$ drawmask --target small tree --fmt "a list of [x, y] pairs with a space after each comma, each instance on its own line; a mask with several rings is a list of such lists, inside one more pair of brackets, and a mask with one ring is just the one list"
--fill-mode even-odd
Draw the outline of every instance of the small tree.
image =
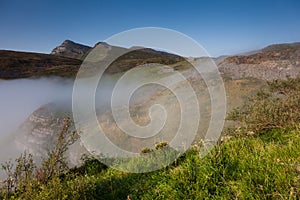
[[40, 182], [45, 183], [52, 178], [52, 177], [57, 176], [68, 170], [68, 165], [67, 160], [65, 156], [66, 151], [67, 151], [69, 146], [73, 144], [78, 138], [78, 135], [76, 131], [69, 132], [70, 124], [71, 126], [71, 121], [69, 117], [68, 117], [64, 119], [63, 127], [61, 131], [58, 136], [55, 147], [53, 150], [48, 153], [48, 157], [45, 159], [43, 159], [41, 168], [37, 169], [36, 177]]
[[[1, 164], [1, 168], [6, 172], [7, 178], [4, 182], [4, 186], [1, 187], [2, 191], [0, 194], [0, 198], [2, 197], [7, 199], [16, 191], [20, 194], [26, 193], [26, 197], [30, 198], [31, 192], [36, 189], [38, 190], [39, 186], [45, 185], [50, 180], [55, 177], [59, 177], [59, 175], [65, 172], [68, 168], [67, 158], [66, 160], [65, 154], [68, 149], [69, 145], [71, 145], [78, 139], [78, 135], [75, 131], [71, 132], [69, 130], [71, 123], [70, 117], [64, 119], [62, 131], [58, 134], [56, 143], [52, 151], [49, 152], [47, 157], [42, 160], [41, 167], [37, 168], [33, 160], [33, 156], [25, 151], [20, 157], [16, 159], [16, 166], [10, 161]], [[14, 194], [19, 195], [15, 193]]]
[[3, 181], [4, 184], [1, 189], [2, 189], [3, 197], [6, 196], [6, 198], [9, 198], [11, 192], [12, 192], [14, 185], [14, 181], [13, 183], [14, 177], [14, 172], [13, 168], [14, 166], [11, 160], [6, 162], [2, 164], [1, 165], [1, 169], [4, 170], [7, 175], [7, 179]]

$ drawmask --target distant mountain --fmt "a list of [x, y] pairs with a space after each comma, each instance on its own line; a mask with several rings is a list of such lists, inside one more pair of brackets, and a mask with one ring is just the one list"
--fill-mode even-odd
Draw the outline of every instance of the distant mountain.
[[84, 55], [85, 55], [93, 48], [85, 45], [79, 44], [69, 40], [65, 40], [62, 44], [53, 49], [51, 53], [49, 54], [56, 55], [72, 58], [81, 59], [81, 60], [84, 59]]
[[[158, 63], [172, 66], [176, 69], [186, 69], [190, 67], [184, 58], [173, 54], [148, 48], [138, 49], [141, 47], [133, 47], [129, 49], [108, 44], [104, 42], [100, 42], [94, 45], [94, 47], [90, 47], [67, 40], [52, 51], [50, 55], [35, 53], [31, 53], [10, 51], [0, 50], [0, 79], [9, 79], [33, 77], [50, 76], [75, 77], [81, 64], [83, 59], [96, 47], [101, 45], [101, 52], [97, 52], [97, 56], [102, 57], [97, 62], [91, 72], [93, 74], [98, 67], [102, 67], [107, 64], [107, 60], [121, 54], [109, 67], [106, 72], [110, 74], [124, 72], [134, 67], [149, 63]], [[276, 79], [283, 79], [287, 76], [295, 77], [300, 71], [300, 43], [293, 43], [289, 44], [279, 44], [271, 45], [259, 50], [249, 53], [232, 56], [224, 56], [214, 59], [220, 70], [220, 72], [234, 79], [238, 79], [250, 77], [267, 80]]]
[[[138, 47], [133, 47], [129, 49], [123, 47], [115, 46], [109, 44], [105, 42], [99, 42], [95, 44], [92, 48], [66, 40], [63, 44], [53, 50], [51, 54], [69, 57], [77, 58], [83, 60], [91, 51], [97, 47], [101, 46], [103, 48], [98, 48], [97, 53], [97, 58], [103, 58], [99, 60], [95, 66], [102, 67], [106, 65], [106, 61], [112, 58], [117, 57], [115, 61], [111, 64], [107, 70], [108, 73], [115, 73], [124, 72], [136, 66], [143, 64], [152, 63], [169, 64], [173, 64], [180, 61], [185, 60], [179, 56], [169, 53], [148, 48]], [[79, 50], [81, 54], [74, 54], [74, 52], [79, 52]], [[57, 51], [62, 52], [57, 54]], [[119, 57], [118, 55], [123, 55]]]

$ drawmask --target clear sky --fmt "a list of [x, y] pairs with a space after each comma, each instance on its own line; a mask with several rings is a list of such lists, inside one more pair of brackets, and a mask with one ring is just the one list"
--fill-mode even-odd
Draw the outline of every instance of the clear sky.
[[0, 49], [5, 49], [48, 53], [66, 39], [92, 46], [97, 42], [103, 40], [112, 35], [132, 28], [145, 27], [162, 27], [177, 30], [191, 37], [204, 46], [210, 55], [215, 56], [238, 53], [258, 49], [273, 43], [283, 43], [300, 41], [300, 0], [226, 0], [222, 1], [210, 0], [196, 0], [184, 1], [175, 0], [171, 1], [163, 0], [97, 0], [93, 1], [73, 0], [0, 0]]

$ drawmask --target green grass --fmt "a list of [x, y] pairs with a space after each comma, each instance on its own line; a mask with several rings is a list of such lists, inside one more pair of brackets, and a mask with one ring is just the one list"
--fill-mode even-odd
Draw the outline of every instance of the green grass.
[[78, 174], [74, 173], [70, 174], [64, 178], [55, 177], [46, 185], [33, 189], [30, 195], [23, 196], [22, 194], [17, 198], [22, 199], [44, 199], [126, 199], [128, 195], [132, 199], [300, 199], [300, 173], [299, 169], [300, 157], [300, 132], [297, 128], [292, 130], [273, 130], [273, 132], [263, 137], [256, 135], [250, 137], [234, 138], [216, 147], [209, 155], [202, 159], [199, 157], [199, 153], [196, 147], [189, 150], [186, 153], [177, 163], [158, 171], [140, 174], [128, 173], [123, 172], [110, 168], [105, 169], [95, 167], [101, 163], [87, 164], [81, 167], [87, 170]]

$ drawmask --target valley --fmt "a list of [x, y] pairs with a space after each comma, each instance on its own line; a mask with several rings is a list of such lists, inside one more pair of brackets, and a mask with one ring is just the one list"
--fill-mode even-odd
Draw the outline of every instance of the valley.
[[[299, 43], [291, 44], [273, 45], [246, 56], [231, 56], [216, 60], [224, 82], [227, 100], [227, 112], [244, 104], [254, 93], [267, 86], [266, 81], [277, 79], [284, 79], [288, 77], [295, 77], [300, 69]], [[184, 74], [187, 80], [192, 86], [196, 92], [200, 105], [202, 119], [195, 142], [202, 139], [208, 127], [208, 120], [211, 116], [209, 103], [210, 99], [206, 85], [201, 76], [197, 75], [189, 63], [179, 56], [149, 49], [133, 50], [116, 60], [107, 71], [107, 81], [102, 81], [104, 90], [112, 88], [116, 80], [128, 70], [140, 64], [145, 64], [143, 73], [138, 77], [147, 80], [158, 80], [171, 75], [176, 72]], [[74, 79], [81, 63], [77, 53], [84, 57], [84, 53], [88, 53], [92, 48], [66, 40], [52, 51], [51, 55], [5, 51], [0, 51], [0, 61], [2, 69], [0, 75], [4, 79], [32, 78], [58, 76]], [[71, 95], [57, 102], [49, 102], [36, 108], [32, 113], [15, 131], [15, 141], [20, 150], [29, 149], [35, 156], [44, 156], [55, 140], [55, 136], [61, 127], [60, 123], [66, 115], [71, 116]], [[124, 135], [122, 131], [116, 125], [108, 105], [110, 93], [105, 98], [101, 97], [96, 101], [99, 102], [97, 116], [100, 124], [111, 140], [120, 145], [125, 147], [127, 143], [140, 145], [127, 145], [135, 149], [127, 149], [135, 152], [139, 152], [146, 147], [152, 148], [157, 142], [171, 140], [176, 129], [179, 118], [172, 117], [158, 135], [150, 140], [139, 143], [136, 139]], [[158, 103], [165, 106], [169, 116], [180, 116], [180, 109], [175, 96], [166, 88], [155, 86], [148, 86], [141, 89], [132, 97], [133, 101], [130, 104], [130, 110], [133, 121], [142, 126], [147, 124], [150, 120], [148, 110], [150, 106]], [[126, 51], [122, 48], [111, 46], [104, 43], [99, 43], [95, 45], [104, 45], [108, 49], [105, 56], [113, 55], [115, 51]], [[146, 64], [152, 62], [169, 65], [174, 71], [166, 70]], [[74, 164], [79, 162], [80, 155], [74, 155], [72, 159]], [[197, 62], [201, 68], [202, 58], [194, 58], [191, 62]], [[87, 153], [83, 146], [77, 143], [84, 153]], [[228, 121], [225, 126], [229, 126], [233, 122]], [[99, 61], [98, 66], [105, 61]], [[14, 77], [14, 71], [19, 75]], [[71, 94], [71, 87], [67, 92]], [[62, 111], [61, 103], [65, 109]]]

